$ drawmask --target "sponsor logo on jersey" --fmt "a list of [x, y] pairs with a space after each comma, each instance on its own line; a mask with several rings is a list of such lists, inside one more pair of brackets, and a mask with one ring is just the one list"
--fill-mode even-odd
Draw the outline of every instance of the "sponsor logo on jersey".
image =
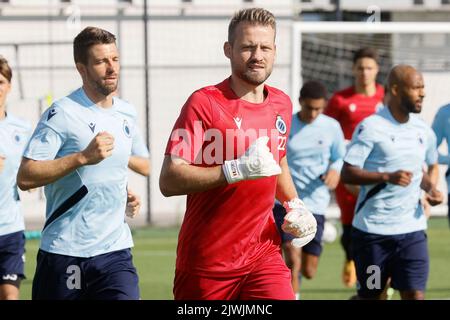
[[287, 132], [287, 128], [286, 124], [281, 116], [282, 115], [277, 115], [275, 126], [279, 133], [284, 134]]
[[88, 125], [92, 132], [93, 133], [94, 133], [96, 125], [95, 123], [91, 122], [92, 123], [88, 123], [90, 124]]
[[47, 119], [48, 122], [55, 114], [56, 116], [57, 111], [56, 109], [51, 109], [48, 114]]
[[128, 138], [131, 138], [131, 130], [129, 125], [127, 121], [128, 120], [124, 120], [123, 125], [123, 130], [125, 134]]
[[235, 123], [239, 130], [241, 128], [242, 118], [238, 117], [237, 117], [233, 118], [233, 119]]

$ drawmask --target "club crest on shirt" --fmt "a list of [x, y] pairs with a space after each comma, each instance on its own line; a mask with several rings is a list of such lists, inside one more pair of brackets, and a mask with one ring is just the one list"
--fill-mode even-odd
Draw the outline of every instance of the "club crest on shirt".
[[129, 125], [127, 121], [128, 120], [124, 120], [123, 125], [123, 130], [125, 134], [128, 138], [131, 138], [131, 130]]
[[286, 124], [281, 116], [282, 115], [277, 115], [275, 126], [279, 133], [284, 134], [287, 132], [287, 128]]
[[357, 107], [356, 104], [352, 103], [349, 105], [349, 109], [351, 112], [355, 112]]
[[53, 109], [50, 110], [47, 117], [47, 121], [49, 121], [52, 117], [56, 115], [57, 111], [57, 110], [53, 108]]

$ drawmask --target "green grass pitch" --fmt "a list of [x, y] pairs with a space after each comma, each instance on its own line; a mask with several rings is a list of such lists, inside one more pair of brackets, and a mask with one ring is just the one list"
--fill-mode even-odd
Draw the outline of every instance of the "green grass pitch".
[[[133, 251], [134, 262], [139, 274], [141, 295], [142, 299], [173, 299], [172, 288], [178, 228], [172, 228], [164, 229], [158, 228], [135, 229], [133, 233], [135, 244]], [[434, 218], [429, 221], [428, 235], [430, 256], [430, 273], [426, 295], [426, 299], [450, 299], [450, 230], [448, 226], [448, 220], [443, 218]], [[341, 282], [341, 272], [344, 255], [337, 239], [334, 243], [326, 244], [319, 264], [319, 268], [316, 277], [311, 280], [304, 280], [302, 286], [302, 299], [308, 300], [327, 299], [347, 299], [354, 294], [355, 290], [344, 288]], [[26, 272], [27, 278], [22, 282], [21, 291], [21, 299], [31, 299], [31, 287], [35, 266], [36, 255], [39, 244], [39, 240], [28, 240], [26, 246]], [[392, 299], [399, 299], [399, 294], [395, 293]]]

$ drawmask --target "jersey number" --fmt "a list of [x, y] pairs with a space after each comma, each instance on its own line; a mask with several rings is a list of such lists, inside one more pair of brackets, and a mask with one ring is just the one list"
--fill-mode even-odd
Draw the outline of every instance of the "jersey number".
[[287, 139], [287, 137], [285, 136], [278, 136], [278, 150], [285, 150]]

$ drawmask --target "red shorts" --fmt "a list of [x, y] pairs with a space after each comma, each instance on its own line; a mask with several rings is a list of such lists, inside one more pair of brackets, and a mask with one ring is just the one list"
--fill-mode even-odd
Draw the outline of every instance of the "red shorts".
[[201, 276], [182, 271], [176, 270], [173, 291], [175, 300], [294, 300], [295, 298], [291, 283], [291, 271], [287, 268], [280, 253], [275, 253], [271, 256], [265, 257], [255, 265], [251, 272], [243, 275], [232, 277], [210, 276]]
[[340, 209], [341, 214], [340, 218], [343, 225], [351, 225], [354, 216], [354, 212], [356, 205], [357, 197], [356, 197], [348, 191], [342, 183], [339, 183], [335, 191], [336, 199], [338, 205]]

